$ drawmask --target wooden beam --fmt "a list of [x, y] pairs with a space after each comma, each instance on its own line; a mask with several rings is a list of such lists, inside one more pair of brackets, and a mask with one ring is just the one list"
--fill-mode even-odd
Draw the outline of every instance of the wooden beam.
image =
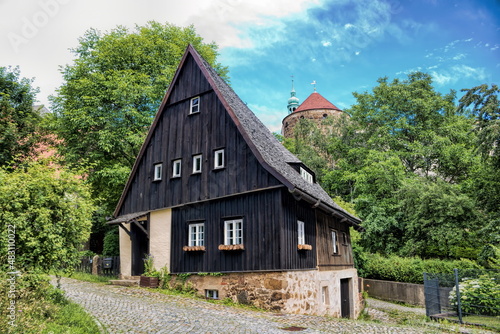
[[127, 229], [124, 227], [122, 223], [118, 224], [118, 226], [124, 230], [131, 239], [131, 232]]
[[134, 223], [141, 231], [143, 231], [148, 238], [149, 240], [149, 234], [145, 228], [144, 230], [144, 228], [141, 224], [137, 223], [139, 222], [135, 219], [130, 222]]

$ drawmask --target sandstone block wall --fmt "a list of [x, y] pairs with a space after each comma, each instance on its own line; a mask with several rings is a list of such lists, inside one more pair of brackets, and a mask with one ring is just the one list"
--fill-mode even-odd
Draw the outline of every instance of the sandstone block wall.
[[287, 138], [293, 137], [294, 133], [294, 128], [297, 122], [302, 118], [313, 120], [317, 124], [318, 128], [323, 126], [322, 121], [327, 117], [337, 116], [342, 114], [342, 112], [338, 110], [326, 109], [317, 109], [313, 110], [308, 110], [297, 112], [292, 113], [285, 117], [282, 122], [282, 135]]
[[253, 305], [260, 308], [287, 313], [325, 315], [336, 317], [341, 317], [340, 279], [349, 278], [350, 290], [350, 313], [352, 318], [357, 317], [361, 311], [361, 303], [358, 291], [358, 279], [356, 269], [333, 271], [319, 271], [315, 270], [303, 271], [250, 273], [231, 273], [220, 276], [200, 275], [191, 275], [187, 280], [187, 284], [191, 284], [200, 294], [205, 295], [205, 290], [218, 290], [219, 299], [231, 298], [235, 302]]

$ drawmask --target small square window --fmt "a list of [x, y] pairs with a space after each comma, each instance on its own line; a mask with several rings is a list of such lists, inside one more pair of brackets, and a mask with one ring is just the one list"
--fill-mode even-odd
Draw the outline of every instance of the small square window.
[[193, 174], [196, 173], [201, 173], [202, 169], [202, 155], [200, 154], [198, 155], [193, 156]]
[[182, 160], [180, 159], [176, 160], [174, 160], [172, 166], [172, 177], [181, 177], [181, 164]]
[[197, 223], [195, 224], [189, 224], [189, 237], [188, 245], [191, 246], [204, 246], [204, 223]]
[[153, 180], [156, 181], [158, 181], [162, 179], [162, 164], [160, 163], [154, 165], [154, 176]]
[[305, 226], [303, 221], [297, 221], [298, 225], [298, 244], [300, 245], [304, 245], [305, 243]]
[[241, 219], [237, 219], [233, 220], [229, 220], [225, 221], [225, 227], [224, 231], [225, 235], [224, 234], [225, 245], [236, 245], [243, 244], [243, 220]]
[[224, 149], [219, 149], [214, 152], [214, 169], [217, 169], [224, 168], [225, 164], [224, 158]]
[[190, 114], [194, 114], [199, 112], [200, 111], [199, 107], [200, 99], [199, 97], [194, 97], [196, 98], [192, 98], [190, 104]]
[[205, 290], [205, 297], [209, 299], [219, 299], [219, 297], [218, 290]]

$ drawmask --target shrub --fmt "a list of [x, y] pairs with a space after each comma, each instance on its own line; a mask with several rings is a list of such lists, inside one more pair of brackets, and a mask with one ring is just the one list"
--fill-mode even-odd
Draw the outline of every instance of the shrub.
[[114, 228], [106, 233], [103, 240], [103, 255], [106, 256], [119, 256], [119, 233], [118, 228]]
[[[500, 289], [499, 276], [495, 277], [490, 274], [484, 274], [476, 278], [464, 278], [459, 285], [461, 308], [463, 313], [481, 315], [500, 316]], [[450, 293], [449, 298], [451, 305], [458, 307], [456, 292], [456, 285]]]
[[363, 261], [359, 263], [362, 267], [357, 269], [361, 272], [364, 278], [376, 279], [419, 284], [423, 284], [423, 273], [452, 273], [454, 268], [463, 269], [470, 269], [479, 268], [481, 267], [469, 260], [464, 259], [458, 260], [422, 259], [418, 257], [405, 258], [393, 255], [387, 256], [383, 256], [379, 254], [365, 254]]

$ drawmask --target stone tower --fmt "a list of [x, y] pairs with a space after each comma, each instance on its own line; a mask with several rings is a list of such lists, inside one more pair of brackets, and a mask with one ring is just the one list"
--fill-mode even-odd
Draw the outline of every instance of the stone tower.
[[287, 138], [293, 137], [294, 131], [293, 131], [296, 124], [299, 120], [304, 118], [312, 120], [320, 127], [322, 126], [322, 122], [325, 118], [341, 115], [343, 111], [330, 102], [315, 90], [302, 104], [298, 104], [299, 101], [295, 94], [292, 81], [292, 87], [291, 96], [288, 100], [288, 110], [289, 114], [282, 120], [282, 135]]

